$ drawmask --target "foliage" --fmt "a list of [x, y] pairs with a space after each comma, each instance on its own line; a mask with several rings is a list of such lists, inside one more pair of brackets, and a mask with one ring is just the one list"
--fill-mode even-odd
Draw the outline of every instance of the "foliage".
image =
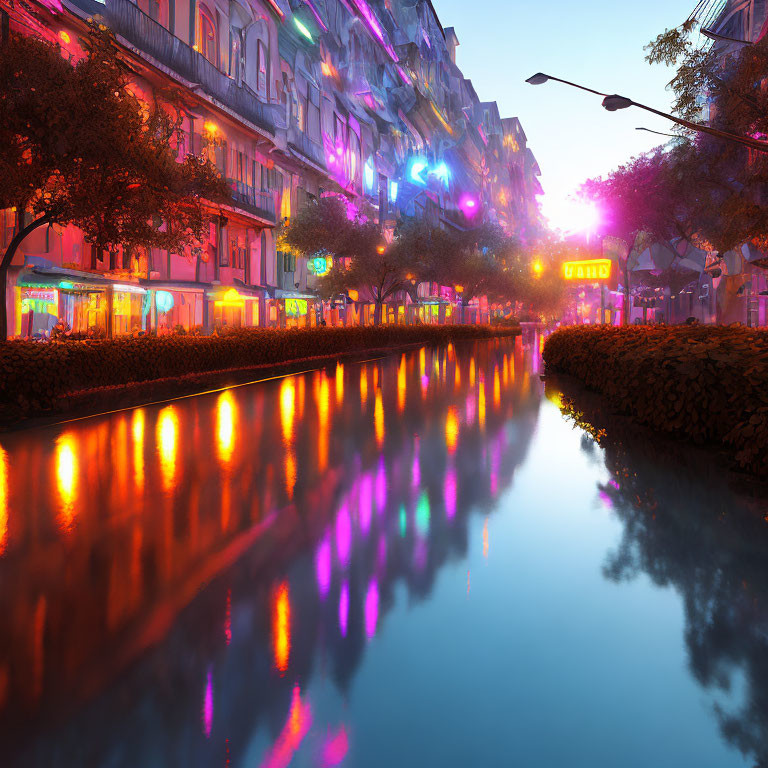
[[228, 330], [217, 336], [180, 335], [125, 337], [110, 340], [33, 342], [24, 340], [0, 341], [0, 368], [4, 373], [0, 380], [0, 422], [9, 422], [35, 414], [66, 410], [69, 398], [77, 393], [91, 393], [82, 399], [88, 400], [97, 388], [120, 387], [130, 383], [165, 380], [175, 385], [179, 378], [190, 375], [253, 367], [417, 343], [435, 343], [518, 333], [520, 328], [494, 330], [487, 326], [457, 325], [435, 326], [411, 326], [385, 325], [377, 328], [365, 327], [276, 330], [253, 328]]
[[684, 437], [698, 443], [724, 443], [734, 448], [736, 461], [744, 470], [763, 474], [768, 468], [768, 331], [751, 329], [743, 326], [694, 326], [578, 326], [559, 329], [548, 338], [543, 353], [547, 372], [574, 376], [589, 388], [606, 396], [612, 407], [657, 431]]
[[[55, 223], [76, 225], [95, 248], [107, 250], [158, 247], [174, 251], [200, 239], [206, 222], [205, 201], [224, 201], [230, 197], [225, 183], [211, 163], [191, 155], [178, 162], [175, 146], [182, 116], [171, 95], [163, 102], [144, 103], [134, 94], [110, 33], [104, 26], [94, 27], [83, 44], [87, 54], [75, 63], [64, 58], [60, 47], [31, 36], [11, 35], [0, 47], [0, 165], [0, 208], [17, 208], [22, 226], [3, 256], [0, 268], [0, 293], [4, 288], [6, 273], [15, 252], [25, 236], [39, 226]], [[5, 304], [0, 302], [0, 338], [5, 336]]]
[[[702, 97], [707, 99], [709, 108], [708, 124], [714, 128], [734, 135], [761, 138], [768, 138], [768, 93], [764, 86], [768, 73], [768, 39], [764, 37], [756, 43], [739, 47], [718, 43], [709, 48], [696, 47], [693, 42], [694, 23], [690, 21], [675, 30], [667, 30], [648, 46], [647, 61], [675, 66], [676, 72], [669, 85], [675, 96], [675, 110], [682, 118], [701, 120], [700, 106]], [[704, 134], [697, 134], [691, 145], [688, 161], [684, 169], [687, 188], [698, 190], [699, 200], [692, 223], [698, 240], [721, 252], [736, 248], [747, 241], [762, 247], [768, 246], [768, 209], [763, 203], [763, 191], [768, 180], [768, 152], [749, 150], [737, 143]]]

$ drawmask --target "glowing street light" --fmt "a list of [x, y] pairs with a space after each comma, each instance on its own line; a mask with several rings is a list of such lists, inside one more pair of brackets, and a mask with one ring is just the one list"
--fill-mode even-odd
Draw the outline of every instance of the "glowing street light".
[[527, 84], [540, 85], [552, 80], [603, 97], [602, 106], [607, 110], [612, 112], [631, 107], [637, 107], [681, 125], [690, 130], [714, 136], [723, 140], [731, 141], [761, 152], [768, 152], [768, 141], [761, 140], [729, 133], [704, 125], [691, 122], [634, 101], [626, 97], [615, 94], [605, 94], [584, 86], [559, 78], [539, 72], [526, 79]]

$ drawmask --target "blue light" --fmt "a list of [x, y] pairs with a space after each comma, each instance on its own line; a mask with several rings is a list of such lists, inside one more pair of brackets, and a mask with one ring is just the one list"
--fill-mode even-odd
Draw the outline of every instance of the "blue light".
[[375, 173], [374, 168], [370, 159], [365, 163], [364, 170], [364, 179], [365, 185], [367, 190], [372, 190], [374, 186], [375, 177]]
[[430, 171], [447, 187], [450, 177], [450, 170], [445, 162], [441, 162]]
[[162, 313], [170, 311], [174, 305], [174, 296], [169, 292], [160, 290], [156, 292], [156, 298], [155, 296], [157, 310]]
[[390, 184], [389, 194], [389, 198], [391, 202], [395, 202], [397, 200], [398, 190], [398, 182], [394, 181], [391, 181]]
[[428, 167], [427, 161], [422, 158], [413, 158], [410, 165], [409, 174], [410, 179], [415, 183], [423, 185], [426, 184], [426, 178], [424, 174]]

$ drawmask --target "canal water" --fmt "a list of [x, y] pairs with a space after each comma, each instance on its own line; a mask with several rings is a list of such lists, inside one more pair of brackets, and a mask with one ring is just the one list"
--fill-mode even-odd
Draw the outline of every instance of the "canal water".
[[768, 764], [768, 507], [736, 490], [717, 461], [641, 440], [600, 445], [561, 414], [558, 389], [542, 384], [539, 336], [411, 351], [63, 424], [0, 435], [0, 762], [5, 766], [327, 768], [514, 766], [727, 768]]

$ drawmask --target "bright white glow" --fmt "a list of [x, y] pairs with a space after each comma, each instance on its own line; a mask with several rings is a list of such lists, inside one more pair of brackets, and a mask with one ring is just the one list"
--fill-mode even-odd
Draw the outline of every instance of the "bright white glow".
[[424, 160], [420, 158], [414, 158], [411, 163], [409, 173], [412, 181], [419, 184], [424, 184], [426, 180], [422, 174], [428, 167], [428, 163]]
[[397, 200], [398, 190], [398, 183], [395, 181], [390, 181], [390, 189], [389, 193], [390, 201], [394, 202]]
[[572, 234], [583, 233], [590, 236], [596, 232], [601, 222], [601, 214], [596, 204], [591, 201], [569, 197], [564, 199], [550, 199], [545, 206], [544, 213], [551, 227], [559, 230], [565, 234]]

